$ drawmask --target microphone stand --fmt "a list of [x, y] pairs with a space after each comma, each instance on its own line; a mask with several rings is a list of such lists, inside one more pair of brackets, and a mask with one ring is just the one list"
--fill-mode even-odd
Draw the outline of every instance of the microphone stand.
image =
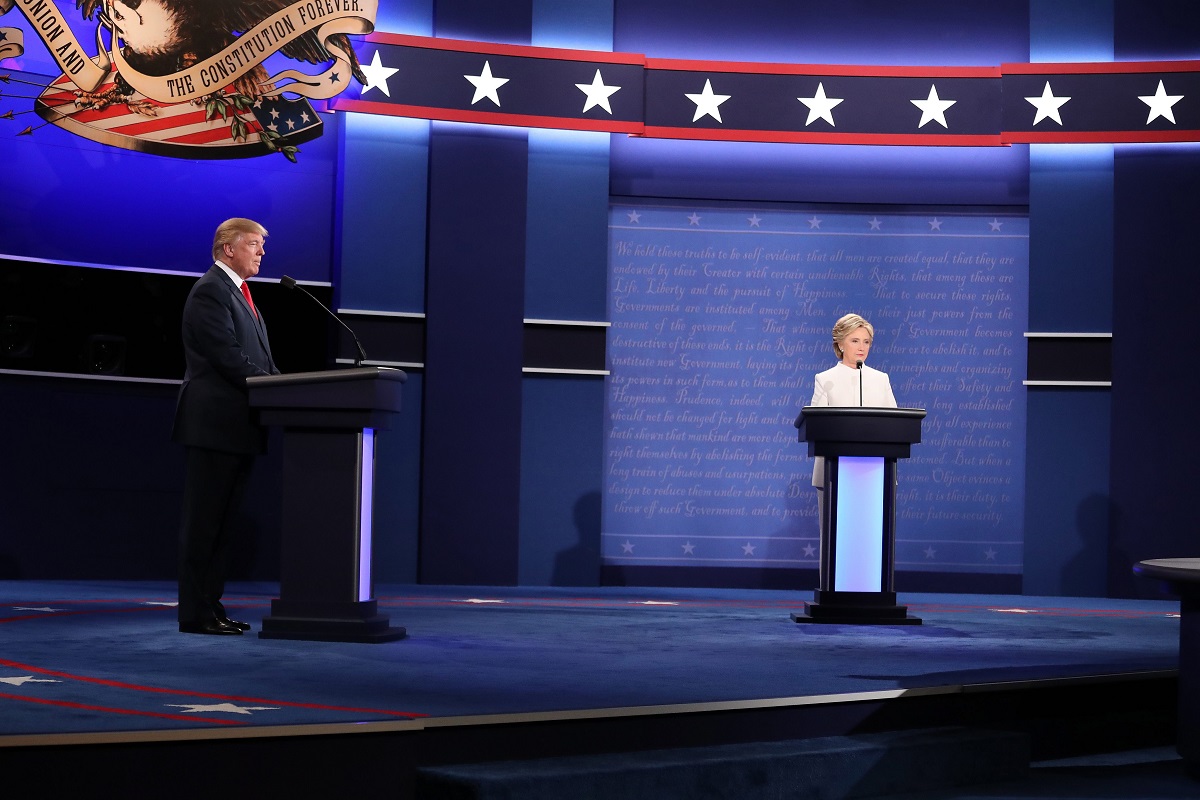
[[280, 280], [280, 284], [286, 289], [298, 289], [310, 298], [344, 328], [350, 335], [358, 351], [359, 357], [354, 363], [354, 367], [359, 367], [367, 358], [365, 351], [354, 332], [345, 322], [313, 295], [297, 283], [295, 279], [285, 275]]
[[856, 369], [858, 370], [860, 395], [860, 407], [863, 407], [863, 383], [862, 372], [863, 362], [859, 359], [856, 363]]

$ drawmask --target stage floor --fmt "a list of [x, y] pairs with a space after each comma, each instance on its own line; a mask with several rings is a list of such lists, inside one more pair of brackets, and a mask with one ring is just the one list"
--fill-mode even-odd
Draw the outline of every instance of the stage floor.
[[238, 638], [181, 634], [176, 631], [173, 583], [161, 582], [0, 581], [0, 746], [116, 740], [276, 735], [304, 726], [305, 731], [422, 729], [513, 720], [558, 720], [768, 708], [966, 692], [1004, 685], [1037, 684], [1171, 673], [1178, 667], [1179, 622], [1177, 601], [913, 594], [899, 598], [924, 625], [895, 627], [797, 624], [788, 617], [812, 597], [810, 592], [613, 588], [590, 589], [387, 586], [378, 589], [380, 612], [408, 631], [407, 639], [383, 644], [352, 644], [258, 639], [256, 633], [278, 587], [273, 584], [232, 584], [225, 598], [231, 616], [253, 623], [254, 631]]

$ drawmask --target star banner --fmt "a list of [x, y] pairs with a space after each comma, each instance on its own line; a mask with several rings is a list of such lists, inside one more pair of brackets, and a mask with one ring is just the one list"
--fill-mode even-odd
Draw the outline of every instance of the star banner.
[[603, 131], [658, 138], [848, 144], [994, 146], [1032, 142], [1153, 142], [1200, 141], [1200, 61], [943, 66], [822, 65], [656, 59], [637, 54], [574, 50], [373, 32], [359, 43], [359, 56], [368, 79], [356, 98], [346, 91], [330, 102], [334, 109], [415, 118], [546, 128]]
[[366, 38], [372, 45], [360, 51], [367, 82], [356, 101], [345, 94], [332, 102], [335, 109], [406, 117], [506, 125], [631, 133], [640, 133], [643, 128], [643, 58], [638, 55], [482, 43], [391, 34], [375, 34]]
[[1025, 64], [1004, 66], [1004, 137], [1007, 142], [1173, 142], [1200, 140], [1200, 66], [1200, 62], [1140, 62], [1101, 64]]

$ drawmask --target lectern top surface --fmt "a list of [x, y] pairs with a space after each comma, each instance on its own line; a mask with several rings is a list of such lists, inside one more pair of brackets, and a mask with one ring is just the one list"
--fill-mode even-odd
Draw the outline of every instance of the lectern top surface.
[[249, 385], [256, 386], [302, 385], [312, 383], [326, 383], [377, 379], [396, 382], [405, 382], [408, 376], [404, 371], [393, 367], [371, 366], [342, 369], [290, 373], [267, 376], [260, 376], [246, 379]]

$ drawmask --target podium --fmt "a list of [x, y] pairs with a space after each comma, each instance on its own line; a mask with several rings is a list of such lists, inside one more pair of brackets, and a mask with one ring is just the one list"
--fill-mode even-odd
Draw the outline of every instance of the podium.
[[270, 614], [264, 618], [260, 638], [375, 643], [398, 640], [407, 635], [404, 628], [390, 626], [388, 618], [379, 614], [372, 586], [372, 500], [374, 477], [374, 432], [389, 428], [401, 409], [401, 388], [407, 377], [401, 370], [375, 367], [254, 377], [247, 379], [250, 403], [263, 425], [283, 427], [281, 583], [279, 598], [272, 600]]
[[799, 440], [807, 442], [809, 455], [825, 458], [824, 491], [821, 526], [819, 585], [812, 603], [806, 602], [804, 612], [790, 615], [795, 622], [858, 624], [921, 624], [921, 619], [908, 616], [906, 606], [897, 605], [894, 584], [894, 553], [897, 459], [910, 457], [911, 445], [921, 441], [921, 422], [926, 410], [865, 407], [807, 407], [803, 408], [794, 425], [799, 429]]

